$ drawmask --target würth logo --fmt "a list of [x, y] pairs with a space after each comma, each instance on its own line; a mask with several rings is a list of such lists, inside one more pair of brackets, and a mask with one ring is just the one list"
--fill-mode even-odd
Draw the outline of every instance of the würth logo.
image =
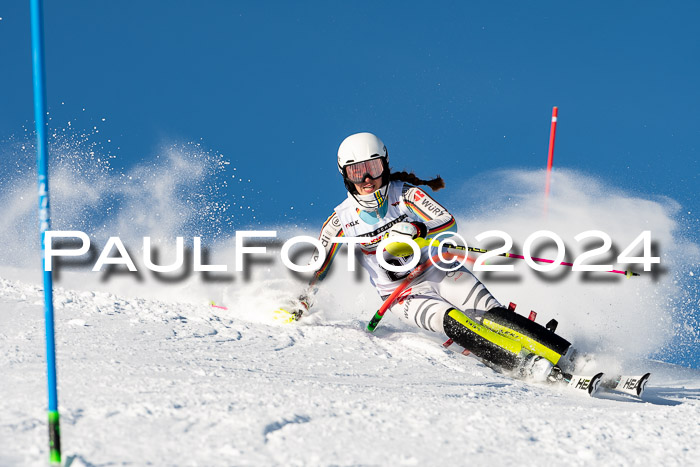
[[418, 202], [419, 201], [425, 196], [424, 193], [419, 190], [416, 190], [414, 194], [414, 202]]

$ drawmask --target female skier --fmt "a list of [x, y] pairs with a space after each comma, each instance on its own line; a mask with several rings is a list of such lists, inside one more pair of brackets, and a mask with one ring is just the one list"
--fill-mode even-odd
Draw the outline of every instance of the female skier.
[[[384, 301], [408, 274], [391, 272], [382, 267], [375, 254], [378, 245], [383, 238], [395, 239], [398, 243], [403, 239], [431, 238], [444, 232], [457, 232], [455, 219], [447, 210], [416, 185], [425, 185], [436, 191], [445, 186], [440, 177], [427, 181], [418, 178], [412, 173], [390, 171], [387, 148], [378, 137], [370, 133], [359, 133], [347, 137], [339, 147], [337, 161], [348, 195], [323, 225], [320, 236], [326, 254], [325, 261], [314, 274], [309, 289], [287, 310], [298, 320], [312, 304], [317, 282], [323, 280], [341, 244], [330, 242], [335, 237], [360, 237], [361, 263]], [[415, 278], [389, 310], [400, 318], [430, 332], [443, 334], [492, 366], [540, 381], [560, 379], [560, 366], [568, 362], [569, 342], [542, 326], [505, 308], [464, 265], [455, 271], [443, 270], [433, 266]], [[383, 251], [387, 263], [397, 265], [406, 264], [411, 257], [392, 256], [390, 251]], [[429, 259], [429, 246], [421, 248], [420, 264]]]

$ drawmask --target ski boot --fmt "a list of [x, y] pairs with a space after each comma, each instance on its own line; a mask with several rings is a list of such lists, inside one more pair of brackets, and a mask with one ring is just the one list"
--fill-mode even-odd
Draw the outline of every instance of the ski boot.
[[545, 358], [533, 353], [529, 353], [524, 359], [518, 370], [520, 376], [523, 378], [538, 382], [556, 382], [563, 379], [563, 373], [561, 369]]

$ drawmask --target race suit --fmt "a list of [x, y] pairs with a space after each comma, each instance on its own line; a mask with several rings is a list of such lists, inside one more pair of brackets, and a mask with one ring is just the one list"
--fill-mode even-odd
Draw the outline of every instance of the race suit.
[[[389, 309], [402, 320], [429, 331], [443, 334], [483, 359], [505, 369], [516, 369], [525, 355], [533, 354], [540, 355], [556, 365], [569, 348], [571, 344], [542, 326], [504, 308], [486, 288], [465, 266], [453, 271], [444, 271], [432, 266], [412, 281]], [[384, 199], [376, 192], [379, 209], [376, 213], [359, 210], [350, 196], [338, 206], [324, 224], [319, 238], [326, 252], [325, 260], [313, 276], [312, 285], [324, 278], [341, 245], [330, 241], [337, 237], [359, 237], [366, 240], [359, 243], [361, 262], [382, 299], [386, 299], [410, 272], [396, 273], [383, 269], [374, 254], [384, 235], [391, 227], [400, 222], [421, 222], [427, 227], [427, 238], [446, 232], [456, 232], [456, 220], [445, 208], [419, 188], [402, 182], [391, 181]], [[423, 247], [420, 262], [428, 260], [428, 247]], [[392, 258], [396, 263], [407, 263], [409, 258]]]
[[[383, 299], [387, 298], [409, 272], [395, 273], [381, 267], [375, 254], [378, 245], [386, 231], [399, 222], [420, 222], [426, 225], [428, 238], [446, 232], [457, 232], [455, 218], [445, 208], [419, 188], [402, 182], [393, 181], [389, 183], [386, 197], [380, 205], [387, 211], [382, 217], [369, 215], [364, 211], [359, 210], [349, 197], [337, 207], [321, 229], [320, 240], [326, 251], [326, 259], [314, 276], [322, 281], [341, 245], [330, 241], [335, 237], [356, 237], [367, 238], [358, 245], [361, 254], [361, 264], [368, 271], [371, 281]], [[487, 310], [501, 305], [465, 267], [449, 273], [431, 266], [427, 272], [416, 278], [389, 310], [399, 318], [430, 331], [444, 333], [443, 324], [445, 313], [454, 308], [461, 310], [474, 318], [479, 318]], [[427, 260], [427, 246], [422, 253], [421, 262]], [[395, 263], [406, 263], [408, 259], [392, 258]], [[388, 263], [393, 260], [385, 255]]]

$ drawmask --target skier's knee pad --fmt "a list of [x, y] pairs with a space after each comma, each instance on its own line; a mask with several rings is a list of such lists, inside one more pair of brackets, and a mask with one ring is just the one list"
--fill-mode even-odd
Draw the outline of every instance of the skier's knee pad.
[[561, 356], [565, 354], [571, 345], [568, 341], [541, 325], [525, 317], [505, 308], [497, 307], [486, 312], [483, 317], [482, 324], [497, 333], [521, 343], [524, 348], [557, 364]]
[[519, 363], [519, 355], [523, 345], [503, 335], [497, 333], [477, 322], [472, 320], [459, 310], [452, 308], [445, 314], [443, 323], [445, 332], [454, 342], [473, 353], [477, 356], [506, 369], [515, 369]]

